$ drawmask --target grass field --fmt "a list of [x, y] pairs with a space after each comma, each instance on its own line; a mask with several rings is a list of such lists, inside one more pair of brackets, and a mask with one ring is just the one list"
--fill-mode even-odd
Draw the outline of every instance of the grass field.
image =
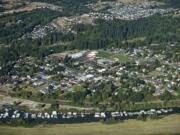
[[124, 55], [114, 55], [113, 57], [116, 59], [117, 58], [119, 62], [123, 63], [127, 63], [129, 61], [129, 57]]
[[113, 124], [105, 125], [107, 124], [95, 123], [77, 124], [53, 125], [42, 125], [32, 128], [17, 127], [13, 127], [1, 126], [0, 129], [0, 135], [180, 135], [180, 115], [172, 115], [156, 120], [147, 120], [146, 122], [135, 120], [128, 120], [121, 123]]
[[129, 61], [129, 57], [124, 55], [113, 54], [113, 53], [106, 51], [99, 51], [98, 54], [99, 57], [108, 59], [111, 58], [118, 59], [119, 62], [125, 63]]
[[98, 51], [98, 56], [104, 58], [110, 58], [113, 54], [111, 52], [103, 51]]

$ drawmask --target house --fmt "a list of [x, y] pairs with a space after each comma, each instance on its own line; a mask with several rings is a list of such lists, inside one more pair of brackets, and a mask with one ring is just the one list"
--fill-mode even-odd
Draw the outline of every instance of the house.
[[104, 68], [96, 70], [100, 73], [102, 73], [106, 71], [106, 69]]
[[42, 85], [46, 83], [45, 82], [44, 80], [40, 80], [35, 82], [31, 85], [34, 87], [37, 87]]
[[69, 55], [69, 57], [71, 57], [73, 59], [78, 59], [84, 56], [86, 52], [87, 51], [83, 51], [76, 53]]
[[96, 51], [92, 51], [88, 53], [86, 57], [90, 60], [91, 60], [95, 59], [98, 52]]

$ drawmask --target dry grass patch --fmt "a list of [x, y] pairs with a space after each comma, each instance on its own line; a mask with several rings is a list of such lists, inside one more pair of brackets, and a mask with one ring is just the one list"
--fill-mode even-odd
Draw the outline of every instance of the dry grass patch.
[[3, 135], [148, 135], [175, 134], [180, 134], [180, 115], [173, 115], [157, 120], [149, 120], [145, 122], [141, 121], [133, 120], [128, 120], [121, 123], [109, 125], [107, 125], [99, 123], [95, 123], [77, 124], [54, 125], [41, 125], [34, 128], [25, 128], [21, 127], [17, 128], [9, 127], [2, 126], [4, 127], [0, 127], [0, 134]]

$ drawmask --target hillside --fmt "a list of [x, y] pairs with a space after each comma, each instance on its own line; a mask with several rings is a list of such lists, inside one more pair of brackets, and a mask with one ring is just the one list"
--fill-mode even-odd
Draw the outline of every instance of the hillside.
[[[85, 109], [106, 111], [127, 110], [179, 107], [180, 91], [179, 86], [180, 82], [179, 69], [179, 65], [180, 53], [179, 49], [180, 43], [180, 17], [179, 0], [112, 0], [26, 0], [1, 0], [0, 10], [0, 94], [13, 100], [9, 102], [2, 99], [2, 108], [9, 106], [15, 108], [24, 107], [20, 104], [24, 101], [43, 103], [36, 105], [35, 110], [42, 109], [57, 110], [61, 109], [67, 111], [72, 108], [78, 111]], [[32, 108], [25, 104], [27, 110]], [[14, 102], [17, 97], [21, 101]], [[61, 108], [62, 104], [66, 108]], [[44, 107], [47, 103], [48, 108]]]

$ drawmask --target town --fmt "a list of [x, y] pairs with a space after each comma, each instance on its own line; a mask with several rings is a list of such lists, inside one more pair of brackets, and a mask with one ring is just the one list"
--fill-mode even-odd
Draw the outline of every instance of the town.
[[[159, 3], [154, 1], [148, 2], [150, 1], [146, 1], [140, 3], [124, 4], [120, 2], [101, 2], [98, 6], [102, 7], [100, 6], [110, 7], [104, 10], [97, 11], [93, 9], [94, 4], [90, 4], [86, 5], [90, 10], [91, 12], [83, 14], [78, 16], [64, 17], [59, 17], [53, 20], [49, 23], [44, 26], [36, 26], [32, 32], [25, 35], [21, 38], [29, 38], [36, 39], [45, 37], [49, 32], [51, 33], [55, 31], [59, 31], [63, 33], [67, 33], [70, 32], [72, 33], [76, 33], [76, 31], [72, 30], [73, 26], [77, 25], [78, 24], [86, 24], [95, 25], [96, 20], [101, 19], [108, 21], [117, 20], [135, 20], [143, 18], [152, 16], [156, 14], [167, 15], [171, 13], [175, 13], [179, 11], [179, 9], [171, 8], [166, 8], [162, 7], [162, 3]], [[58, 7], [54, 7], [55, 10]], [[40, 4], [34, 3], [38, 5]]]
[[180, 0], [0, 0], [0, 135], [67, 135], [176, 135], [180, 134], [180, 22]]
[[[75, 103], [80, 103], [78, 98], [82, 93], [83, 97], [82, 102], [95, 102], [93, 101], [94, 96], [100, 96], [99, 103], [104, 101], [111, 97], [115, 98], [113, 102], [121, 95], [123, 99], [122, 92], [125, 92], [127, 88], [137, 95], [136, 99], [132, 99], [136, 102], [146, 100], [150, 100], [163, 95], [165, 92], [174, 97], [178, 97], [179, 93], [178, 89], [180, 86], [179, 71], [180, 73], [179, 63], [172, 59], [167, 59], [165, 52], [161, 54], [150, 49], [145, 46], [131, 50], [123, 48], [119, 49], [95, 50], [77, 51], [79, 50], [52, 54], [47, 57], [43, 60], [37, 60], [31, 57], [23, 58], [16, 62], [13, 69], [9, 74], [11, 75], [3, 86], [7, 89], [9, 89], [8, 94], [29, 99], [31, 96], [38, 100], [41, 96], [41, 100], [49, 95], [51, 100], [51, 95], [57, 95], [59, 99], [66, 100], [70, 100]], [[101, 100], [101, 95], [97, 94], [101, 91], [104, 91], [104, 96]], [[176, 48], [176, 44], [171, 44], [171, 50], [173, 46]], [[143, 97], [140, 95], [145, 91]], [[150, 96], [146, 99], [146, 94]], [[71, 94], [75, 94], [72, 97]]]

